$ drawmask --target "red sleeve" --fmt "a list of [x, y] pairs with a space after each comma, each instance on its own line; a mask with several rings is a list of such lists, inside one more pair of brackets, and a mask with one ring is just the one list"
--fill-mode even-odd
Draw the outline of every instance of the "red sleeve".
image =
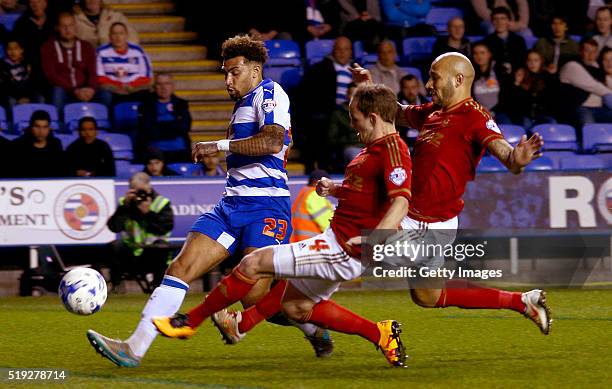
[[400, 197], [404, 197], [409, 200], [411, 199], [411, 180], [412, 164], [408, 148], [404, 142], [399, 136], [393, 136], [387, 140], [382, 153], [383, 176], [387, 194], [389, 198]]
[[405, 108], [404, 112], [404, 116], [407, 123], [408, 123], [409, 127], [414, 128], [420, 131], [428, 115], [435, 110], [434, 104], [430, 102], [422, 105], [409, 105]]
[[483, 148], [487, 148], [488, 144], [494, 140], [500, 139], [504, 139], [501, 131], [493, 119], [489, 115], [485, 115], [479, 112], [474, 112], [470, 119], [473, 124], [471, 135], [472, 140], [478, 144]]

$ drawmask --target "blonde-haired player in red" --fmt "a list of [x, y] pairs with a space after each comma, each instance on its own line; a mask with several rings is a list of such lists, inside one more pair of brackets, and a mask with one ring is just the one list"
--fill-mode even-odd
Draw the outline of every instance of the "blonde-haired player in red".
[[[236, 343], [251, 326], [282, 309], [289, 318], [302, 323], [306, 322], [343, 333], [360, 335], [381, 349], [388, 362], [395, 366], [404, 366], [406, 356], [400, 338], [399, 322], [388, 320], [374, 323], [340, 306], [329, 299], [342, 282], [360, 277], [368, 264], [361, 260], [362, 231], [375, 229], [384, 230], [397, 230], [406, 214], [411, 194], [411, 163], [408, 148], [399, 136], [394, 124], [397, 108], [395, 94], [390, 88], [380, 84], [358, 86], [349, 105], [351, 123], [365, 147], [348, 165], [342, 185], [337, 185], [327, 178], [320, 179], [317, 185], [318, 195], [334, 195], [339, 201], [329, 229], [315, 237], [298, 242], [259, 249], [245, 256], [237, 267], [208, 295], [203, 303], [183, 315], [153, 318], [154, 324], [161, 333], [170, 337], [185, 338], [194, 334], [197, 327], [207, 318], [233, 304], [247, 294], [259, 279], [266, 278], [290, 279], [278, 283], [249, 313], [249, 318], [243, 321], [240, 313], [235, 314], [233, 323], [219, 317], [214, 323], [221, 329], [228, 329], [224, 336], [230, 343]], [[230, 329], [225, 325], [229, 323], [235, 324]]]
[[[457, 217], [463, 209], [464, 203], [462, 199], [467, 183], [475, 178], [475, 170], [486, 150], [500, 161], [514, 174], [520, 174], [530, 162], [541, 156], [540, 150], [544, 143], [542, 138], [537, 132], [528, 139], [524, 135], [514, 149], [505, 139], [489, 112], [471, 97], [474, 70], [468, 58], [458, 53], [446, 53], [436, 58], [432, 63], [426, 88], [433, 101], [422, 105], [401, 105], [395, 122], [399, 125], [414, 128], [420, 131], [412, 154], [413, 170], [412, 199], [407, 216], [401, 224], [405, 231], [438, 231], [437, 242], [443, 244], [452, 243], [458, 223]], [[523, 314], [537, 325], [543, 334], [549, 334], [551, 319], [544, 291], [537, 289], [524, 293], [485, 288], [473, 283], [459, 280], [451, 280], [442, 285], [429, 286], [425, 283], [412, 288], [411, 295], [414, 302], [423, 307], [454, 307], [480, 309], [510, 309]], [[368, 70], [356, 66], [353, 70], [354, 80], [358, 83], [368, 83], [372, 81]], [[416, 265], [434, 268], [443, 262], [443, 258], [416, 259]]]

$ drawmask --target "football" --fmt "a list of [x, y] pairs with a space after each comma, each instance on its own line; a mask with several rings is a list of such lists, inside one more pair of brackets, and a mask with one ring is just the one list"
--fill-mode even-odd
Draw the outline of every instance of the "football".
[[94, 269], [83, 267], [78, 267], [65, 274], [60, 283], [58, 292], [62, 302], [68, 311], [80, 315], [90, 315], [100, 310], [107, 298], [107, 291], [106, 282], [101, 274]]

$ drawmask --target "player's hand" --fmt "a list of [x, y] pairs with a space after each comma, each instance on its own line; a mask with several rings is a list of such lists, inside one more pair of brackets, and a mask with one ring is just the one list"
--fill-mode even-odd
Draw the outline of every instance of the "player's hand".
[[316, 191], [319, 196], [324, 197], [334, 194], [336, 185], [333, 182], [333, 181], [326, 177], [322, 177], [317, 183], [316, 187]]
[[215, 155], [219, 152], [218, 145], [217, 147], [217, 142], [213, 141], [207, 142], [199, 142], [195, 144], [192, 149], [192, 160], [196, 163], [200, 162], [204, 156]]
[[526, 135], [522, 135], [521, 139], [513, 151], [513, 160], [515, 164], [522, 168], [528, 165], [532, 161], [538, 158], [542, 155], [541, 150], [544, 143], [542, 136], [538, 133], [534, 133], [528, 140]]
[[349, 70], [352, 74], [353, 78], [353, 82], [358, 85], [364, 83], [372, 83], [372, 77], [370, 71], [362, 67], [359, 64], [355, 63], [350, 68], [349, 66]]

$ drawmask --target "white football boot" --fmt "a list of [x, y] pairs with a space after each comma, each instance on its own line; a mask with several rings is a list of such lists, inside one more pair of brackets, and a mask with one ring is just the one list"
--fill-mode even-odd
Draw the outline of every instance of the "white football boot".
[[527, 306], [523, 315], [533, 321], [539, 328], [544, 335], [549, 335], [552, 321], [551, 312], [546, 303], [546, 294], [543, 290], [535, 289], [522, 294], [521, 300]]

